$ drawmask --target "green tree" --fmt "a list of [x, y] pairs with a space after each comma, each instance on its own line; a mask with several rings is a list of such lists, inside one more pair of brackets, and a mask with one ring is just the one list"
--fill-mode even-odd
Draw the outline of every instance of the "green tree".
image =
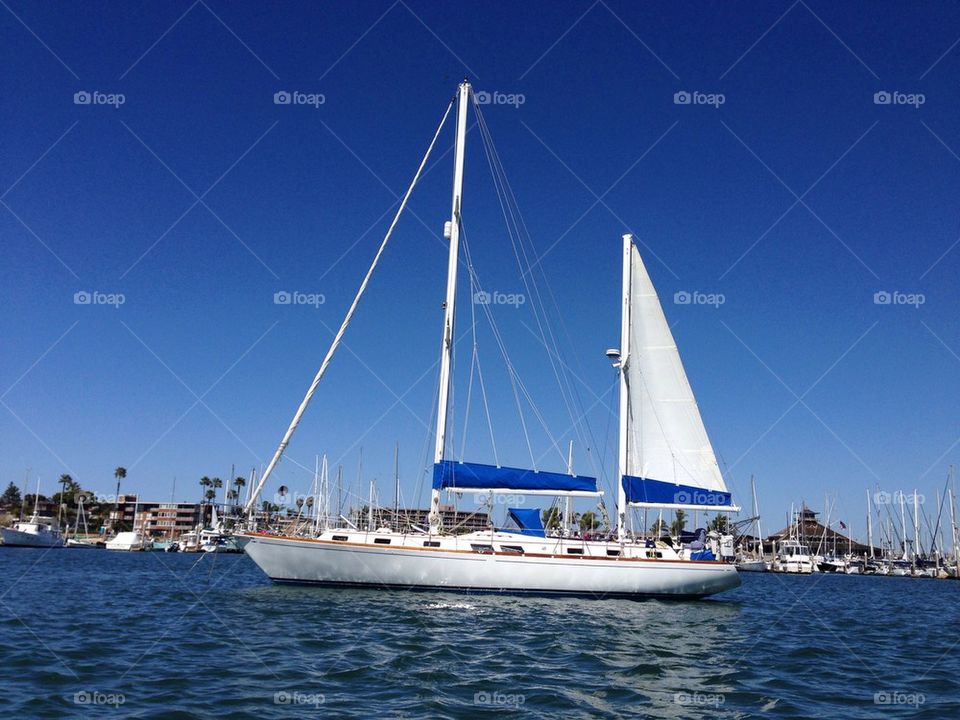
[[590, 532], [598, 529], [600, 525], [599, 520], [594, 512], [588, 511], [582, 514], [579, 519], [579, 525], [581, 532]]
[[724, 514], [718, 514], [712, 519], [708, 525], [708, 531], [714, 531], [720, 534], [728, 534], [730, 530], [729, 518]]
[[22, 502], [21, 492], [17, 486], [11, 481], [0, 498], [0, 507], [11, 509], [19, 508]]
[[559, 508], [555, 507], [552, 507], [542, 512], [542, 520], [544, 527], [548, 532], [558, 530], [561, 525], [561, 514]]
[[665, 533], [668, 529], [667, 523], [661, 518], [654, 522], [651, 527], [650, 530], [654, 535], [658, 537]]
[[117, 502], [119, 502], [120, 488], [120, 481], [127, 477], [127, 469], [119, 465], [114, 472], [114, 476], [117, 480], [116, 492], [117, 498]]
[[204, 496], [207, 501], [212, 501], [216, 495], [216, 491], [211, 488], [205, 491]]
[[682, 533], [686, 523], [686, 512], [680, 508], [675, 511], [675, 518], [670, 527], [671, 535], [678, 536]]

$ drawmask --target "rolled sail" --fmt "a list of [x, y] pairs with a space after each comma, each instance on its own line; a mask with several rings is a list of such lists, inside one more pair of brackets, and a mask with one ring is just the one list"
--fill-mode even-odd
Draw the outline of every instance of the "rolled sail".
[[470, 490], [510, 490], [520, 492], [548, 493], [553, 491], [558, 494], [573, 493], [597, 494], [596, 478], [591, 477], [551, 472], [445, 460], [434, 465], [433, 489]]
[[622, 480], [628, 502], [639, 506], [732, 509], [732, 499], [728, 492], [662, 306], [636, 246], [631, 244], [629, 347], [626, 354], [625, 374], [628, 390], [627, 445], [626, 471]]

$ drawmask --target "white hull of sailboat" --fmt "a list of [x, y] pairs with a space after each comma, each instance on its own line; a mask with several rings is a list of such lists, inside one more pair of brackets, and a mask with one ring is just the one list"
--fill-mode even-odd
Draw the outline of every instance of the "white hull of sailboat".
[[580, 595], [598, 597], [703, 597], [733, 588], [741, 584], [735, 566], [715, 561], [664, 560], [521, 554], [486, 553], [463, 550], [357, 544], [289, 537], [249, 535], [244, 537], [246, 554], [275, 582], [284, 583], [448, 591]]
[[763, 560], [744, 560], [736, 563], [737, 570], [741, 572], [767, 572], [769, 569], [769, 564]]
[[63, 547], [63, 539], [59, 533], [51, 532], [26, 532], [10, 528], [2, 528], [2, 535], [4, 546], [21, 547], [54, 548]]

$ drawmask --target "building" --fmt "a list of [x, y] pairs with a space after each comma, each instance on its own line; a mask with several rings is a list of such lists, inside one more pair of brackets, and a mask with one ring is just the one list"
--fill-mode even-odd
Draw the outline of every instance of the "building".
[[138, 501], [137, 495], [120, 495], [115, 507], [110, 510], [107, 523], [108, 533], [112, 532], [118, 523], [141, 533], [147, 538], [168, 540], [178, 538], [184, 533], [195, 529], [201, 522], [205, 525], [209, 524], [212, 518], [212, 506], [208, 504]]
[[[798, 539], [809, 547], [812, 552], [842, 555], [849, 553], [862, 556], [871, 554], [870, 546], [854, 540], [850, 537], [820, 523], [817, 518], [819, 514], [804, 505], [797, 514], [792, 524], [769, 536], [764, 541], [764, 552], [774, 553], [774, 544], [790, 538]], [[872, 554], [883, 556], [883, 550], [875, 547]], [[845, 527], [841, 521], [841, 527]]]

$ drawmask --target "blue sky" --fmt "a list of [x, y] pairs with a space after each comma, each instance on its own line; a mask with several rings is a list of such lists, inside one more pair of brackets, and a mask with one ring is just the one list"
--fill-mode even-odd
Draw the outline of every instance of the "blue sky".
[[[469, 77], [477, 90], [523, 95], [522, 105], [488, 104], [483, 111], [530, 234], [540, 288], [577, 398], [572, 417], [537, 336], [532, 304], [492, 308], [519, 372], [559, 445], [575, 438], [575, 466], [583, 471], [613, 469], [612, 371], [602, 352], [618, 340], [619, 235], [630, 230], [641, 240], [711, 436], [739, 500], [749, 504], [749, 476], [755, 474], [768, 526], [781, 526], [791, 503], [837, 497], [837, 516], [863, 534], [865, 489], [922, 491], [932, 514], [949, 465], [960, 461], [960, 320], [958, 316], [960, 121], [957, 116], [960, 10], [939, 4], [695, 3], [673, 6], [616, 2], [490, 3], [364, 2], [347, 4], [182, 2], [139, 5], [8, 2], [0, 11], [2, 49], [0, 263], [0, 482], [21, 481], [28, 467], [46, 483], [69, 471], [88, 488], [111, 493], [115, 465], [130, 469], [125, 488], [158, 498], [198, 496], [198, 477], [246, 472], [269, 459], [343, 315], [459, 79]], [[327, 451], [356, 489], [360, 446], [365, 481], [377, 477], [384, 501], [390, 500], [394, 443], [400, 442], [404, 496], [416, 504], [432, 411], [446, 258], [439, 236], [449, 208], [451, 132], [445, 132], [432, 168], [418, 189], [340, 351], [267, 494], [282, 482], [306, 490], [315, 454]], [[478, 273], [490, 291], [525, 293], [476, 130], [470, 130], [464, 218]], [[486, 328], [478, 336], [501, 463], [527, 465], [529, 456], [502, 361]], [[466, 458], [490, 463], [492, 452], [475, 395], [466, 442]], [[470, 348], [469, 336], [458, 348], [455, 426], [459, 453]], [[533, 452], [547, 469], [563, 469], [559, 456], [528, 410]], [[74, 303], [76, 292], [122, 293], [122, 306]], [[274, 304], [281, 290], [323, 295], [319, 306]], [[274, 104], [278, 91], [323, 94], [316, 106]], [[674, 303], [681, 292], [723, 295], [720, 306]], [[460, 331], [469, 326], [469, 299], [464, 288]], [[75, 92], [102, 93], [89, 104], [74, 104]], [[690, 105], [674, 102], [677, 92], [702, 93]], [[900, 293], [890, 305], [874, 302], [881, 292]]]

